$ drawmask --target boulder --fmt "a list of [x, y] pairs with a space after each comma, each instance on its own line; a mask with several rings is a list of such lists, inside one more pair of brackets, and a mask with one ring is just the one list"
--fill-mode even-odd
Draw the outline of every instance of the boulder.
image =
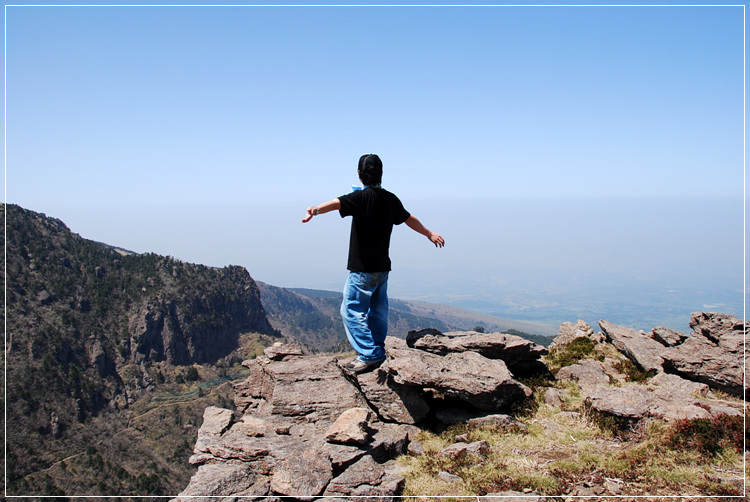
[[325, 497], [378, 497], [387, 496], [393, 493], [391, 486], [403, 484], [403, 477], [387, 477], [385, 468], [370, 457], [364, 457], [330, 482], [324, 493]]
[[261, 366], [254, 371], [257, 377], [259, 368], [263, 373], [260, 377], [261, 383], [248, 382], [248, 387], [242, 390], [247, 399], [259, 401], [259, 405], [270, 407], [269, 413], [290, 417], [294, 421], [316, 422], [323, 419], [332, 420], [349, 408], [368, 407], [362, 394], [344, 378], [335, 358], [330, 355], [317, 355], [283, 361], [273, 361], [266, 363], [256, 359], [255, 364]]
[[367, 443], [370, 438], [369, 427], [369, 422], [372, 416], [372, 412], [368, 409], [362, 408], [352, 408], [342, 413], [336, 421], [330, 426], [325, 435], [326, 441], [334, 443], [341, 443], [346, 444], [350, 443], [361, 444]]
[[744, 371], [744, 335], [748, 325], [738, 318], [729, 315], [708, 313], [693, 313], [691, 317], [690, 325], [693, 330], [692, 334], [681, 344], [667, 349], [662, 353], [666, 370], [692, 380], [705, 383], [712, 387], [737, 396], [743, 396], [745, 388], [743, 383]]
[[649, 337], [657, 341], [668, 348], [683, 343], [688, 336], [684, 334], [665, 327], [654, 327]]
[[556, 377], [560, 380], [570, 380], [578, 382], [582, 388], [590, 388], [609, 385], [610, 381], [610, 377], [606, 373], [604, 366], [601, 362], [590, 359], [585, 359], [578, 363], [561, 368], [557, 373]]
[[543, 371], [547, 367], [538, 359], [549, 352], [545, 347], [515, 335], [500, 333], [454, 332], [443, 334], [435, 329], [426, 329], [418, 331], [410, 331], [407, 335], [406, 340], [407, 346], [442, 356], [452, 353], [461, 352], [475, 352], [489, 359], [498, 359], [504, 361], [509, 370], [515, 375], [524, 375]]
[[390, 353], [387, 362], [387, 370], [394, 375], [394, 380], [398, 383], [425, 388], [435, 389], [446, 396], [458, 398], [479, 409], [491, 411], [498, 410], [518, 400], [531, 396], [531, 389], [515, 380], [503, 361], [486, 358], [475, 352], [451, 352], [444, 356], [440, 356], [417, 349], [403, 348]]
[[607, 339], [610, 342], [621, 352], [625, 355], [642, 371], [646, 372], [650, 371], [663, 372], [663, 364], [664, 360], [661, 354], [665, 347], [660, 343], [650, 338], [645, 334], [630, 328], [614, 324], [600, 319], [599, 324]]
[[360, 389], [369, 403], [376, 411], [381, 420], [406, 424], [416, 424], [423, 420], [429, 413], [430, 407], [422, 394], [422, 388], [397, 383], [394, 378], [386, 369], [381, 366], [374, 371], [356, 375], [356, 379]]
[[622, 387], [598, 387], [590, 391], [585, 398], [585, 405], [591, 409], [600, 413], [635, 421], [650, 417], [673, 421], [679, 419], [709, 418], [720, 414], [741, 415], [742, 411], [739, 405], [713, 399], [701, 398], [709, 391], [707, 386], [685, 380], [675, 375], [661, 374], [656, 376], [645, 385], [626, 385]]
[[303, 354], [302, 348], [297, 343], [288, 343], [276, 342], [264, 350], [264, 355], [270, 359], [276, 361], [280, 361], [290, 356], [302, 356]]
[[550, 345], [550, 349], [566, 345], [578, 338], [583, 337], [590, 339], [596, 343], [600, 343], [606, 340], [602, 333], [594, 333], [594, 331], [589, 324], [584, 321], [579, 319], [575, 325], [571, 322], [566, 322], [561, 325], [557, 336]]

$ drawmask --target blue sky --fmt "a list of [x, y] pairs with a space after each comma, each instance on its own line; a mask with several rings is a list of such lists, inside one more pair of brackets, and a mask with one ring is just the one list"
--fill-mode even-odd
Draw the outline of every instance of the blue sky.
[[[259, 279], [285, 286], [323, 287], [343, 282], [348, 225], [335, 217], [300, 226], [305, 207], [345, 193], [356, 180], [356, 162], [361, 153], [378, 152], [385, 164], [384, 185], [396, 193], [427, 225], [445, 234], [448, 245], [441, 256], [407, 231], [395, 245], [403, 267], [418, 269], [426, 264], [460, 273], [468, 257], [486, 269], [505, 270], [492, 255], [474, 256], [466, 241], [475, 235], [494, 247], [498, 235], [528, 242], [546, 214], [527, 214], [523, 224], [514, 227], [513, 204], [494, 215], [493, 202], [544, 200], [590, 201], [593, 214], [608, 200], [723, 198], [741, 202], [744, 191], [744, 7], [546, 7], [6, 7], [6, 201], [56, 216], [85, 237], [144, 252], [151, 251], [212, 265], [241, 264]], [[730, 251], [688, 251], [682, 262], [717, 264], [742, 276], [742, 240], [734, 240]], [[735, 210], [716, 213], [718, 222], [742, 234], [742, 215]], [[553, 230], [564, 237], [580, 232], [593, 240], [593, 227], [558, 223]], [[685, 213], [677, 212], [662, 227], [685, 229]], [[555, 269], [557, 261], [553, 252], [537, 257], [537, 265]], [[620, 226], [637, 239], [638, 220]], [[606, 269], [607, 255], [594, 260]], [[674, 239], [690, 239], [686, 229]]]

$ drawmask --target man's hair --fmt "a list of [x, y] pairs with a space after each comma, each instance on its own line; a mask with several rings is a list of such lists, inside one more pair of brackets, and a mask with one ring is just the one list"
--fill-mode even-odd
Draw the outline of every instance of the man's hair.
[[359, 176], [364, 185], [369, 186], [380, 185], [382, 178], [382, 162], [378, 155], [372, 154], [365, 154], [360, 157], [358, 167]]

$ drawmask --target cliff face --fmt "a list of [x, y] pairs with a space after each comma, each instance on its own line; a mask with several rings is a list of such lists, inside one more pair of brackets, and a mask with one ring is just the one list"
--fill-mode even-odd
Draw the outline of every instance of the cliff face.
[[243, 267], [211, 268], [153, 254], [136, 255], [82, 238], [70, 231], [62, 221], [12, 205], [3, 206], [2, 211], [7, 213], [7, 383], [9, 466], [11, 484], [31, 472], [48, 464], [54, 450], [50, 443], [65, 444], [78, 426], [106, 412], [117, 413], [162, 384], [168, 385], [182, 379], [189, 365], [239, 362], [248, 355], [242, 352], [241, 339], [251, 333], [274, 337], [279, 335], [271, 326], [261, 304], [258, 286]]

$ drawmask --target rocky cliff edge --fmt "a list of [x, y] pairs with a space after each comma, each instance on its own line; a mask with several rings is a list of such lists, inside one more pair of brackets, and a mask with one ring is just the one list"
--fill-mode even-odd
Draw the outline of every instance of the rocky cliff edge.
[[[342, 368], [351, 357], [340, 359], [335, 355], [304, 356], [296, 346], [278, 344], [266, 350], [266, 356], [244, 362], [251, 375], [235, 386], [235, 410], [208, 408], [190, 461], [199, 469], [177, 500], [198, 500], [202, 497], [290, 497], [307, 501], [320, 498], [359, 497], [397, 498], [404, 485], [404, 473], [395, 459], [402, 454], [420, 455], [420, 444], [414, 440], [421, 427], [462, 422], [522, 429], [526, 426], [505, 413], [516, 403], [532, 396], [532, 390], [517, 380], [522, 377], [546, 372], [546, 348], [512, 335], [469, 332], [443, 334], [435, 330], [411, 331], [405, 340], [387, 338], [388, 360], [374, 371], [355, 376]], [[583, 321], [563, 324], [550, 350], [555, 351], [583, 337], [597, 345], [615, 347], [619, 358], [584, 359], [556, 370], [556, 379], [577, 381], [589, 412], [625, 420], [699, 418], [721, 414], [742, 415], [742, 406], [735, 400], [721, 398], [722, 393], [744, 395], [744, 335], [748, 325], [736, 318], [719, 314], [695, 313], [690, 321], [693, 333], [689, 336], [659, 327], [647, 333], [601, 321], [599, 334]], [[643, 374], [643, 384], [630, 383], [621, 369], [626, 358]], [[463, 451], [489, 449], [489, 444], [458, 443], [451, 448]], [[565, 397], [559, 389], [545, 388], [547, 405]]]

